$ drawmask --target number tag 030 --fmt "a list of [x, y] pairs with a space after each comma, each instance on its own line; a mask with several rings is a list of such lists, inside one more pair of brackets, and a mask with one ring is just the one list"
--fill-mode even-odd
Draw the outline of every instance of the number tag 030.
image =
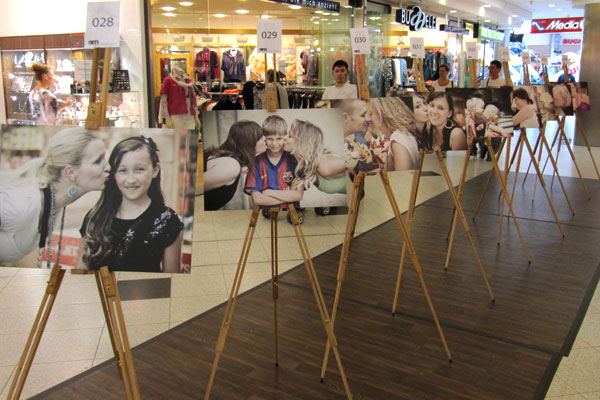
[[371, 49], [370, 44], [369, 37], [368, 28], [351, 28], [350, 31], [352, 50], [352, 54], [370, 54]]
[[106, 47], [119, 47], [120, 37], [119, 33], [120, 23], [120, 2], [91, 2], [87, 4], [87, 21], [84, 42], [85, 48]]
[[282, 24], [281, 20], [257, 20], [257, 53], [273, 53], [280, 54], [282, 51]]

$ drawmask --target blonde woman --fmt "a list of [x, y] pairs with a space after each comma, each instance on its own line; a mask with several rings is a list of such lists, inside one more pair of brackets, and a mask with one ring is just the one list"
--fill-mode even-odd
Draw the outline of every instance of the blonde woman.
[[307, 190], [313, 183], [320, 191], [331, 194], [336, 193], [346, 193], [345, 162], [344, 158], [333, 154], [330, 150], [325, 147], [323, 134], [321, 129], [317, 126], [307, 121], [295, 120], [290, 127], [289, 133], [286, 139], [284, 150], [288, 151], [297, 159], [297, 165], [295, 169], [295, 174], [302, 182]]
[[390, 153], [387, 160], [387, 169], [391, 171], [396, 171], [417, 169], [419, 160], [419, 153], [416, 134], [417, 130], [415, 118], [408, 107], [401, 98], [395, 97], [390, 97], [386, 98], [374, 98], [369, 101], [371, 116], [372, 127], [390, 141]]
[[57, 81], [48, 65], [39, 63], [35, 63], [31, 66], [37, 83], [29, 95], [30, 107], [32, 111], [33, 120], [35, 125], [62, 125], [58, 114], [61, 110], [70, 105], [70, 99], [67, 103], [57, 99], [52, 90]]

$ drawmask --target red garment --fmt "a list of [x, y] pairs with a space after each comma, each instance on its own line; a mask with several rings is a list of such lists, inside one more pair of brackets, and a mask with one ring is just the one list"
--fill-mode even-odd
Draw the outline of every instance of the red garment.
[[[176, 83], [170, 75], [162, 82], [161, 95], [163, 94], [167, 95], [168, 111], [169, 115], [179, 115], [189, 113], [191, 115], [196, 115], [195, 111], [197, 106], [195, 95], [192, 87], [182, 87]], [[190, 99], [190, 109], [188, 110], [186, 98]], [[192, 79], [186, 79], [186, 83], [191, 83]]]

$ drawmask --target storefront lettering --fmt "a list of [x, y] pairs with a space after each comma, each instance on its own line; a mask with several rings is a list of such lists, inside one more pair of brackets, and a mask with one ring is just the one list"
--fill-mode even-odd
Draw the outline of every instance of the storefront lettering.
[[580, 39], [563, 39], [563, 44], [581, 44], [582, 42], [582, 40]]
[[280, 3], [292, 5], [297, 5], [312, 8], [330, 11], [336, 12], [340, 12], [340, 3], [324, 0], [271, 0], [269, 1]]
[[437, 23], [437, 17], [428, 14], [422, 11], [422, 9], [418, 6], [409, 6], [407, 10], [401, 9], [396, 10], [396, 22], [409, 26], [411, 31], [418, 31], [424, 28], [432, 29], [436, 29]]
[[532, 20], [531, 25], [531, 33], [544, 33], [567, 32], [581, 32], [583, 29], [584, 17], [580, 17], [578, 18], [570, 18], [548, 19], [536, 19]]

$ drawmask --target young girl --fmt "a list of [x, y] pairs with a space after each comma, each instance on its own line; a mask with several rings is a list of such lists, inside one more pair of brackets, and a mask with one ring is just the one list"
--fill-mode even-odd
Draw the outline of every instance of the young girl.
[[180, 256], [183, 225], [175, 211], [165, 206], [160, 184], [160, 166], [157, 147], [152, 139], [141, 136], [128, 138], [118, 143], [114, 148], [109, 158], [111, 172], [105, 188], [99, 201], [87, 215], [81, 228], [82, 242], [80, 257], [89, 269], [96, 269], [107, 265], [111, 270], [157, 272], [180, 272]]

